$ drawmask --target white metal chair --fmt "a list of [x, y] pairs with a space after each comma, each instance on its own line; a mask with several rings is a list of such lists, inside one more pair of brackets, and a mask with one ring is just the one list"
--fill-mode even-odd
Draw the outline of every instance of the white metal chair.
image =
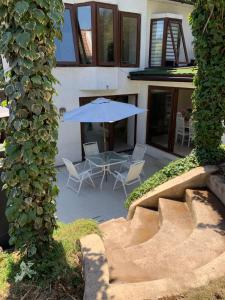
[[99, 150], [98, 143], [96, 142], [87, 142], [89, 143], [84, 143], [83, 145], [85, 156], [86, 157], [97, 154], [99, 154]]
[[92, 175], [95, 175], [103, 172], [103, 169], [95, 166], [92, 164], [86, 159], [87, 157], [92, 155], [96, 155], [100, 153], [99, 150], [98, 143], [96, 142], [87, 142], [89, 143], [84, 143], [83, 145], [85, 157], [85, 168], [88, 162], [91, 170]]
[[[85, 164], [81, 163], [74, 165], [73, 164], [71, 161], [65, 158], [62, 158], [63, 161], [66, 167], [69, 174], [69, 176], [66, 185], [67, 186], [74, 190], [77, 194], [79, 194], [82, 184], [84, 180], [89, 179], [91, 184], [95, 189], [95, 185], [91, 177], [92, 174], [91, 174], [90, 170], [85, 170], [79, 171], [79, 167], [80, 167]], [[68, 184], [71, 182], [69, 181], [72, 181], [78, 184], [79, 184], [78, 189], [75, 189], [72, 185]]]
[[189, 136], [188, 143], [188, 147], [190, 147], [191, 143], [193, 140], [193, 125], [192, 120], [190, 117], [189, 124]]
[[180, 136], [182, 137], [182, 146], [184, 143], [185, 138], [189, 136], [189, 131], [186, 131], [185, 128], [185, 124], [184, 117], [183, 117], [179, 115], [177, 115], [176, 120], [176, 144], [178, 140], [179, 135]]
[[120, 172], [116, 171], [113, 173], [112, 173], [115, 178], [116, 178], [113, 189], [114, 191], [118, 182], [121, 182], [126, 196], [127, 198], [127, 195], [126, 186], [131, 185], [138, 182], [141, 183], [141, 178], [140, 176], [142, 172], [145, 162], [143, 159], [142, 161], [134, 162], [134, 163], [130, 165], [129, 169], [123, 172]]
[[129, 168], [130, 165], [135, 162], [143, 160], [147, 149], [146, 145], [138, 144], [136, 144], [134, 149], [132, 155], [125, 155], [127, 154], [123, 155], [127, 157], [127, 162], [126, 162], [121, 165], [121, 169], [123, 167]]

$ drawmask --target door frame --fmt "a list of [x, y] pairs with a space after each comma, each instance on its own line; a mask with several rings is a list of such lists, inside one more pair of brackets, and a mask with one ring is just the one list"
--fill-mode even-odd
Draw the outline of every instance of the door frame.
[[[135, 106], [138, 106], [138, 94], [120, 94], [118, 95], [105, 95], [97, 96], [83, 97], [79, 97], [79, 106], [85, 105], [85, 104], [98, 98], [103, 97], [113, 100], [121, 96], [121, 97], [126, 96], [134, 96], [135, 98]], [[110, 133], [109, 136], [109, 150], [112, 150], [114, 140], [114, 136], [113, 123], [108, 123], [107, 125]], [[84, 152], [83, 148], [84, 138], [84, 127], [82, 123], [80, 123], [81, 139], [82, 161], [83, 159], [84, 161]], [[134, 145], [136, 144], [137, 130], [137, 115], [135, 115], [134, 137]]]
[[151, 91], [156, 89], [160, 90], [164, 90], [171, 91], [172, 95], [171, 117], [168, 131], [168, 147], [164, 147], [151, 141], [150, 127], [151, 121], [150, 113], [148, 113], [146, 124], [146, 144], [153, 146], [164, 151], [166, 151], [173, 154], [175, 138], [176, 120], [176, 116], [178, 100], [178, 96], [179, 88], [174, 87], [156, 86], [149, 86], [148, 89], [148, 111], [150, 111], [153, 100]]

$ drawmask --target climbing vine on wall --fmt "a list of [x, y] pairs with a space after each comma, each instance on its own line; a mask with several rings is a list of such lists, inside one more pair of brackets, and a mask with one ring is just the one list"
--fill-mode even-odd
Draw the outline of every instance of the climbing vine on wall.
[[195, 80], [196, 87], [193, 98], [193, 115], [195, 131], [195, 138], [196, 152], [199, 157], [212, 157], [220, 149], [221, 139], [224, 130], [223, 127], [223, 122], [225, 119], [225, 38], [225, 0], [197, 0], [191, 18], [191, 23], [194, 40], [194, 45], [196, 60], [198, 67], [198, 71]]
[[8, 198], [7, 217], [10, 223], [10, 241], [16, 248], [30, 256], [37, 255], [43, 255], [44, 251], [48, 250], [51, 244], [53, 231], [56, 226], [55, 213], [55, 197], [59, 189], [55, 186], [55, 175], [54, 161], [57, 150], [56, 146], [58, 119], [58, 114], [53, 104], [52, 97], [55, 92], [54, 87], [56, 81], [51, 71], [55, 65], [55, 49], [54, 42], [55, 38], [61, 38], [61, 32], [60, 27], [63, 20], [63, 5], [62, 0], [1, 0], [0, 5], [0, 24], [1, 28], [0, 45], [0, 51], [9, 63], [11, 69], [9, 78], [5, 83], [4, 88], [10, 110], [10, 117], [7, 125], [6, 152], [6, 157], [4, 161], [4, 171], [2, 177]]

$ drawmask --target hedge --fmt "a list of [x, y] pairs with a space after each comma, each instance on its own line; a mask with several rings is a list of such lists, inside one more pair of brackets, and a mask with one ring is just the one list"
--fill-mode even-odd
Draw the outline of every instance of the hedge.
[[225, 145], [221, 145], [221, 147], [213, 153], [209, 160], [208, 156], [203, 154], [199, 158], [195, 150], [188, 156], [184, 158], [173, 161], [159, 171], [154, 174], [132, 192], [128, 197], [125, 203], [125, 208], [129, 208], [133, 201], [134, 201], [160, 185], [177, 176], [184, 174], [192, 169], [202, 165], [209, 164], [215, 164], [224, 160], [225, 160]]

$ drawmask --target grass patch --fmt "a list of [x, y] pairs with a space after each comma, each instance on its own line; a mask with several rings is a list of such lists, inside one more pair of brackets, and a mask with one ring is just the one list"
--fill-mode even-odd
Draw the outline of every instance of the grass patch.
[[36, 299], [40, 300], [45, 299], [82, 299], [83, 293], [83, 282], [80, 263], [79, 259], [80, 251], [78, 244], [75, 243], [81, 237], [91, 233], [95, 233], [100, 234], [96, 221], [90, 220], [79, 220], [69, 224], [58, 223], [59, 227], [54, 233], [54, 244], [51, 250], [44, 258], [33, 261], [34, 265], [32, 268], [37, 274], [30, 280], [25, 279], [25, 280], [16, 284], [14, 280], [16, 274], [20, 269], [20, 264], [23, 259], [16, 253], [10, 253], [4, 252], [0, 253], [0, 299], [21, 299], [27, 293], [26, 299]]

